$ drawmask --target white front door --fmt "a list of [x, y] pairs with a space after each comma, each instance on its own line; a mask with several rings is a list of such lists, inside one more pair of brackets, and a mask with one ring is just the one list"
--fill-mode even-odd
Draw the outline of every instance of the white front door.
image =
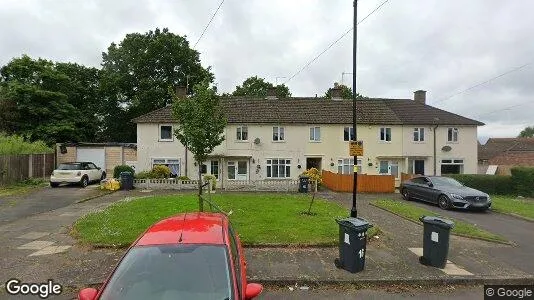
[[241, 161], [228, 161], [227, 166], [227, 171], [228, 169], [227, 175], [229, 180], [248, 180], [248, 162], [244, 160], [239, 160]]

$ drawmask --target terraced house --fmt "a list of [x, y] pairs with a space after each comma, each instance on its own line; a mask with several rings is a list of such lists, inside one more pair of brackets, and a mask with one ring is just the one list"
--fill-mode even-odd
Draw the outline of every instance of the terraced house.
[[[223, 186], [225, 181], [244, 180], [250, 181], [263, 180], [296, 179], [304, 170], [312, 167], [333, 172], [351, 174], [354, 160], [349, 156], [349, 141], [353, 139], [352, 118], [352, 100], [340, 100], [338, 91], [334, 91], [332, 99], [316, 98], [293, 98], [281, 99], [271, 96], [264, 98], [229, 98], [220, 101], [229, 122], [224, 133], [225, 141], [214, 150], [205, 164], [197, 167], [192, 155], [173, 135], [173, 129], [176, 123], [172, 115], [171, 107], [164, 107], [132, 120], [137, 124], [138, 171], [148, 170], [158, 163], [168, 165], [176, 176], [184, 175], [195, 178], [199, 167], [203, 173], [215, 175]], [[412, 174], [477, 173], [477, 127], [485, 124], [430, 106], [426, 104], [426, 92], [421, 90], [414, 93], [414, 99], [371, 99], [357, 101], [357, 139], [363, 141], [364, 153], [356, 162], [359, 172], [365, 174], [389, 174], [394, 176], [399, 183], [402, 172]]]

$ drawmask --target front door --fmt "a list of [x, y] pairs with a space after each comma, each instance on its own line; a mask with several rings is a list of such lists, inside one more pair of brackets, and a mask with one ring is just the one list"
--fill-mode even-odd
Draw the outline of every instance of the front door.
[[315, 168], [319, 171], [321, 171], [321, 158], [315, 158], [309, 157], [307, 158], [306, 159], [306, 170], [313, 168]]
[[382, 175], [393, 175], [397, 180], [399, 177], [399, 169], [398, 162], [396, 161], [380, 161], [379, 164], [379, 174]]
[[227, 168], [228, 172], [227, 172], [229, 181], [230, 180], [248, 180], [248, 162], [245, 160], [241, 160], [237, 161], [228, 161], [227, 166]]
[[425, 175], [424, 170], [424, 160], [414, 160], [414, 174], [423, 175]]

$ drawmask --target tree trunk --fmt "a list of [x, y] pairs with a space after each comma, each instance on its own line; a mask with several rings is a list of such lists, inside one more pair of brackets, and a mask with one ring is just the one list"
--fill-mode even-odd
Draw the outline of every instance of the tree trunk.
[[202, 175], [201, 177], [202, 166], [201, 162], [197, 162], [198, 164], [198, 189], [199, 207], [199, 211], [201, 212], [205, 211], [203, 209], [202, 188]]

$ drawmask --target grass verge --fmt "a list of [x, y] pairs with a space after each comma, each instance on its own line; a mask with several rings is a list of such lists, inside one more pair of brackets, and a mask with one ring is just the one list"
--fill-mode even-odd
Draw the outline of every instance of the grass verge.
[[[306, 195], [284, 194], [274, 193], [270, 194], [248, 193], [226, 193], [212, 195], [212, 200], [225, 212], [232, 212], [230, 219], [234, 227], [239, 234], [243, 244], [247, 246], [332, 246], [338, 244], [338, 225], [333, 219], [348, 215], [347, 210], [337, 204], [321, 199], [316, 199], [312, 209], [313, 215], [301, 214], [308, 209], [310, 198]], [[151, 225], [161, 219], [182, 212], [196, 211], [198, 207], [197, 195], [191, 194], [176, 194], [178, 195], [155, 196], [120, 202], [109, 207], [103, 211], [84, 216], [75, 223], [72, 233], [83, 243], [103, 247], [127, 247], [144, 231]], [[373, 227], [368, 231], [368, 236], [372, 237], [379, 232], [379, 228]], [[205, 208], [209, 211], [209, 205], [205, 202]]]
[[534, 221], [534, 200], [530, 199], [524, 199], [508, 196], [492, 196], [492, 210], [501, 213], [520, 216]]
[[[391, 199], [381, 199], [369, 202], [373, 205], [386, 210], [404, 218], [419, 224], [421, 224], [419, 218], [422, 216], [440, 216], [440, 215], [432, 211], [410, 204], [406, 202], [390, 200]], [[463, 221], [452, 219], [448, 217], [443, 217], [454, 222], [454, 226], [451, 233], [456, 235], [473, 238], [496, 242], [507, 243], [507, 240], [500, 236], [479, 228], [472, 224]]]
[[0, 197], [4, 197], [14, 195], [18, 195], [23, 194], [33, 189], [38, 187], [42, 187], [46, 185], [47, 181], [46, 181], [42, 179], [28, 179], [19, 183], [13, 184], [12, 185], [0, 186]]

